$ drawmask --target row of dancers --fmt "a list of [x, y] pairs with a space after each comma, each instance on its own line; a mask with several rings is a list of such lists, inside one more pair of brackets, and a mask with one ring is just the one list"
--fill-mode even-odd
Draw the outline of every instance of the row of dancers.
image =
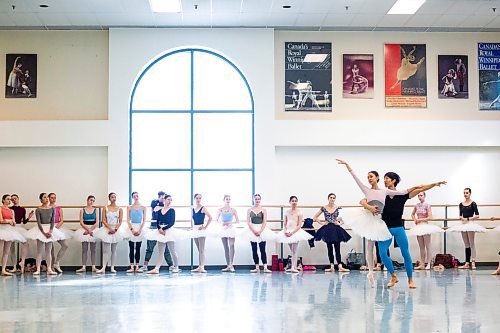
[[[12, 273], [5, 270], [10, 247], [13, 241], [21, 242], [21, 270], [25, 256], [26, 238], [37, 239], [37, 269], [35, 273], [39, 274], [41, 258], [44, 252], [48, 262], [48, 274], [62, 272], [59, 263], [67, 248], [67, 240], [71, 237], [82, 243], [82, 267], [79, 272], [86, 271], [87, 256], [90, 249], [93, 272], [103, 273], [110, 258], [111, 271], [115, 272], [114, 266], [117, 243], [125, 239], [129, 240], [130, 273], [145, 271], [157, 242], [159, 254], [155, 268], [148, 273], [157, 274], [164, 257], [174, 273], [179, 271], [175, 245], [176, 240], [193, 237], [199, 252], [199, 266], [193, 272], [205, 272], [205, 241], [207, 236], [221, 237], [225, 252], [227, 266], [224, 271], [234, 272], [233, 262], [236, 231], [233, 225], [239, 222], [237, 211], [230, 207], [230, 196], [224, 196], [225, 205], [217, 211], [216, 221], [221, 221], [207, 230], [212, 220], [210, 213], [201, 203], [202, 195], [195, 195], [195, 204], [192, 209], [192, 233], [172, 227], [175, 223], [175, 211], [171, 206], [172, 197], [159, 191], [159, 198], [152, 202], [153, 213], [151, 229], [145, 227], [146, 208], [140, 204], [138, 193], [133, 192], [133, 204], [127, 208], [127, 223], [122, 223], [124, 212], [116, 203], [116, 194], [110, 193], [109, 198], [110, 204], [103, 209], [102, 227], [98, 228], [98, 213], [94, 207], [95, 197], [89, 196], [85, 207], [80, 212], [80, 229], [73, 234], [61, 225], [64, 223], [62, 210], [56, 203], [56, 195], [42, 193], [39, 198], [42, 204], [36, 211], [38, 226], [28, 231], [16, 224], [26, 222], [33, 214], [26, 218], [26, 211], [19, 210], [18, 195], [2, 197], [2, 227], [0, 231], [0, 240], [4, 240], [4, 251], [2, 259], [2, 273], [7, 275]], [[373, 241], [378, 241], [382, 259], [387, 268], [391, 271], [392, 262], [386, 253], [394, 235], [400, 246], [406, 264], [411, 261], [407, 245], [406, 233], [400, 231], [398, 223], [402, 224], [402, 214], [406, 200], [419, 193], [420, 204], [416, 206], [412, 214], [416, 223], [416, 227], [411, 230], [418, 238], [422, 258], [421, 263], [430, 263], [430, 234], [443, 231], [438, 227], [427, 223], [432, 216], [430, 208], [424, 201], [426, 190], [446, 183], [442, 182], [416, 187], [402, 192], [394, 191], [400, 177], [393, 173], [387, 173], [384, 178], [385, 190], [378, 189], [378, 174], [374, 170], [367, 175], [370, 188], [363, 185], [346, 162], [338, 160], [340, 164], [345, 164], [366, 196], [365, 201], [361, 202], [366, 209], [360, 210], [347, 210], [339, 216], [339, 208], [335, 204], [335, 194], [328, 194], [329, 203], [318, 211], [313, 219], [323, 225], [317, 232], [316, 239], [326, 242], [331, 266], [326, 270], [333, 271], [334, 267], [333, 247], [340, 272], [348, 270], [342, 266], [339, 243], [347, 241], [352, 237], [340, 226], [346, 218], [353, 232], [368, 239], [367, 261], [369, 270], [368, 279], [373, 285]], [[291, 209], [286, 212], [283, 230], [277, 235], [267, 228], [267, 211], [260, 205], [261, 197], [257, 193], [254, 197], [254, 204], [247, 212], [248, 228], [240, 235], [251, 241], [253, 256], [256, 267], [252, 272], [260, 272], [258, 250], [260, 249], [264, 272], [269, 272], [265, 250], [266, 241], [275, 239], [279, 242], [288, 244], [292, 253], [292, 266], [289, 272], [296, 273], [297, 252], [299, 241], [313, 238], [302, 227], [303, 215], [297, 207], [298, 199], [294, 195], [290, 199]], [[468, 268], [470, 259], [467, 255], [468, 251], [473, 259], [471, 264], [474, 269], [475, 251], [469, 245], [474, 245], [474, 231], [463, 230], [463, 226], [482, 227], [467, 220], [478, 218], [477, 204], [470, 202], [470, 189], [466, 189], [469, 195], [459, 207], [464, 223], [458, 226], [456, 231], [462, 231], [472, 242], [466, 243], [466, 264], [461, 268]], [[104, 245], [103, 267], [99, 270], [95, 267], [96, 240], [102, 240]], [[143, 240], [148, 240], [144, 267], [139, 266], [141, 244]], [[56, 240], [62, 246], [54, 258], [52, 244]], [[384, 207], [383, 199], [393, 201], [399, 197], [403, 197], [388, 207]], [[406, 267], [411, 288], [412, 287], [411, 270]], [[472, 207], [473, 215], [468, 217], [467, 207]], [[17, 238], [11, 235], [3, 231], [18, 232]], [[326, 218], [324, 222], [318, 221], [321, 214]], [[4, 228], [10, 224], [15, 230]], [[13, 206], [9, 206], [12, 198]]]

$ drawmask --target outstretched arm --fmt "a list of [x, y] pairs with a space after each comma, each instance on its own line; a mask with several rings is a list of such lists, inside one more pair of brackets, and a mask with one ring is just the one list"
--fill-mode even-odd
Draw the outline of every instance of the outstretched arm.
[[425, 185], [421, 185], [411, 188], [411, 192], [410, 190], [408, 191], [409, 195], [409, 198], [413, 198], [414, 197], [420, 193], [431, 189], [437, 186], [440, 187], [441, 185], [445, 185], [448, 183], [445, 181], [439, 181], [441, 182], [437, 182]]
[[347, 169], [350, 173], [363, 193], [366, 195], [367, 191], [368, 193], [369, 188], [361, 182], [361, 181], [356, 175], [353, 170], [350, 166], [346, 161], [340, 159], [336, 159], [338, 162], [338, 164], [342, 164], [346, 166]]

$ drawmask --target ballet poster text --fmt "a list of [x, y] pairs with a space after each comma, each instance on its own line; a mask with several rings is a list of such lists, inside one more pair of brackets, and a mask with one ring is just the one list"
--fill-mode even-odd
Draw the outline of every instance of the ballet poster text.
[[5, 98], [36, 98], [37, 88], [37, 54], [6, 54], [6, 75]]
[[332, 43], [293, 42], [285, 42], [285, 111], [332, 111], [332, 72], [331, 53]]
[[479, 78], [479, 110], [484, 110], [491, 111], [500, 110], [500, 43], [478, 43], [478, 56]]
[[426, 54], [426, 44], [384, 44], [384, 51], [385, 73], [385, 106], [393, 108], [427, 108], [427, 91], [426, 68], [425, 60]]

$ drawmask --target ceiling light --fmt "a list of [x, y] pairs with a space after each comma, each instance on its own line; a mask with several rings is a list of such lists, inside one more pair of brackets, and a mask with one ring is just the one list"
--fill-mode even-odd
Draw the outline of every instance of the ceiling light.
[[178, 13], [182, 11], [181, 0], [149, 0], [152, 11], [158, 13]]
[[39, 7], [42, 8], [47, 8], [50, 6], [46, 4], [40, 4]]
[[291, 7], [291, 5], [283, 5], [282, 8], [285, 9], [290, 9]]
[[397, 0], [390, 10], [389, 10], [388, 14], [415, 14], [416, 11], [424, 4], [426, 0]]

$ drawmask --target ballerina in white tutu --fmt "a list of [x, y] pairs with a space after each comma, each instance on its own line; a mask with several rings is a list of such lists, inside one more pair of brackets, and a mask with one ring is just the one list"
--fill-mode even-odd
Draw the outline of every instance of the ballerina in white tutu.
[[373, 257], [374, 241], [382, 241], [393, 238], [380, 214], [383, 210], [385, 199], [387, 195], [402, 195], [407, 194], [410, 190], [397, 191], [378, 187], [379, 175], [377, 171], [370, 171], [367, 178], [370, 188], [363, 184], [346, 161], [337, 159], [338, 163], [345, 165], [359, 187], [366, 197], [368, 204], [378, 208], [378, 212], [373, 212], [364, 208], [344, 209], [341, 214], [342, 219], [350, 228], [356, 234], [367, 239], [367, 245], [366, 260], [369, 271], [367, 277], [371, 286], [374, 287], [375, 283], [373, 273], [374, 262]]
[[215, 220], [219, 222], [219, 217], [221, 220], [221, 224], [217, 225], [215, 229], [216, 235], [221, 238], [222, 243], [224, 247], [225, 256], [227, 267], [221, 270], [224, 272], [235, 272], [233, 265], [235, 250], [235, 245], [236, 231], [234, 225], [235, 223], [239, 223], [238, 215], [236, 210], [230, 207], [231, 198], [230, 195], [224, 195], [224, 201], [225, 205], [221, 208], [218, 209], [217, 215]]
[[308, 240], [314, 237], [302, 229], [301, 230], [304, 220], [302, 212], [297, 208], [298, 200], [297, 196], [291, 196], [289, 200], [291, 208], [287, 210], [284, 219], [284, 228], [277, 235], [276, 240], [281, 243], [288, 244], [292, 255], [292, 259], [291, 268], [285, 271], [291, 273], [299, 273], [297, 267], [298, 251], [299, 241]]
[[154, 240], [158, 242], [158, 255], [155, 268], [147, 272], [149, 274], [158, 274], [163, 261], [163, 256], [166, 246], [168, 246], [173, 261], [173, 265], [171, 271], [173, 273], [179, 273], [178, 258], [175, 247], [175, 242], [184, 239], [189, 238], [189, 233], [185, 231], [173, 227], [175, 223], [175, 210], [171, 207], [172, 197], [165, 193], [164, 200], [164, 206], [158, 211], [157, 230], [152, 230], [145, 236], [150, 240]]
[[110, 261], [110, 273], [116, 273], [115, 266], [117, 244], [125, 238], [125, 231], [122, 227], [123, 211], [116, 203], [116, 194], [112, 191], [108, 196], [110, 204], [103, 209], [103, 216], [102, 223], [103, 225], [94, 235], [103, 242], [103, 261], [102, 268], [95, 273], [104, 274], [108, 261]]
[[54, 270], [59, 273], [63, 272], [60, 266], [60, 262], [65, 253], [69, 247], [67, 241], [73, 237], [74, 232], [70, 230], [65, 227], [63, 227], [64, 223], [63, 209], [56, 203], [57, 198], [55, 193], [49, 193], [49, 205], [54, 208], [54, 212], [55, 228], [62, 232], [64, 234], [64, 238], [57, 241], [61, 247], [55, 257], [55, 244], [53, 244], [51, 252], [51, 256]]
[[20, 252], [19, 271], [16, 267], [15, 242], [11, 242], [11, 259], [13, 262], [13, 270], [8, 272], [13, 273], [18, 271], [22, 274], [24, 274], [25, 260], [27, 256], [29, 249], [29, 243], [26, 238], [26, 234], [28, 230], [22, 226], [26, 224], [32, 218], [34, 214], [34, 210], [31, 210], [27, 217], [26, 208], [19, 206], [19, 197], [17, 194], [12, 194], [10, 197], [13, 206], [8, 207], [14, 211], [15, 229], [25, 238], [24, 242], [19, 241]]
[[[192, 213], [191, 226], [192, 230], [191, 235], [194, 241], [199, 253], [199, 266], [191, 271], [197, 273], [206, 273], [205, 266], [205, 243], [207, 235], [207, 227], [211, 224], [212, 218], [206, 207], [201, 204], [202, 195], [198, 193], [194, 195], [195, 204], [192, 208]], [[205, 224], [205, 219], [207, 221]]]
[[41, 269], [42, 255], [44, 252], [47, 265], [47, 275], [57, 275], [57, 272], [52, 270], [52, 261], [51, 250], [54, 242], [65, 238], [62, 232], [55, 228], [55, 212], [54, 208], [49, 206], [49, 201], [47, 193], [42, 193], [38, 196], [42, 205], [36, 209], [35, 214], [37, 222], [37, 226], [31, 229], [27, 233], [27, 237], [37, 241], [36, 270], [32, 275], [40, 275]]
[[143, 269], [139, 267], [141, 245], [142, 247], [142, 241], [146, 239], [145, 220], [146, 222], [146, 207], [139, 202], [139, 196], [138, 192], [132, 192], [131, 196], [133, 200], [133, 204], [127, 207], [127, 220], [128, 228], [126, 236], [129, 241], [129, 256], [130, 268], [125, 272], [130, 273], [138, 272], [142, 274]]
[[254, 205], [247, 210], [247, 227], [241, 237], [248, 239], [251, 243], [253, 258], [255, 266], [255, 269], [251, 270], [251, 273], [260, 273], [259, 260], [259, 256], [256, 248], [259, 247], [261, 255], [261, 259], [263, 264], [263, 269], [264, 273], [273, 273], [268, 268], [267, 263], [266, 242], [274, 240], [277, 236], [267, 226], [267, 212], [265, 208], [261, 207], [261, 198], [260, 194], [254, 194]]
[[416, 236], [419, 245], [420, 253], [420, 265], [414, 268], [416, 270], [430, 270], [431, 264], [430, 262], [432, 257], [431, 253], [431, 234], [436, 233], [444, 233], [443, 229], [433, 224], [429, 224], [429, 220], [433, 218], [431, 206], [425, 202], [426, 195], [425, 191], [418, 194], [419, 203], [414, 208], [411, 215], [415, 225], [408, 233], [408, 235]]
[[[1, 275], [8, 276], [13, 276], [12, 272], [7, 271], [7, 264], [9, 256], [11, 252], [11, 244], [16, 241], [22, 242], [26, 242], [25, 237], [14, 227], [16, 226], [14, 212], [9, 206], [11, 202], [11, 198], [9, 194], [5, 194], [2, 198], [2, 204], [0, 216], [0, 241], [3, 242], [2, 255], [2, 270]], [[15, 266], [14, 269], [15, 272]]]
[[75, 272], [82, 273], [86, 272], [87, 257], [89, 248], [90, 248], [92, 272], [97, 272], [96, 261], [96, 240], [95, 233], [98, 226], [98, 214], [97, 210], [94, 206], [96, 196], [90, 195], [87, 198], [86, 205], [80, 212], [80, 228], [75, 232], [73, 237], [75, 241], [81, 242], [82, 246], [82, 267]]
[[471, 188], [464, 188], [464, 196], [465, 200], [459, 204], [459, 208], [461, 223], [451, 227], [446, 232], [461, 232], [465, 248], [465, 264], [457, 268], [462, 269], [470, 269], [468, 268], [476, 269], [475, 261], [476, 257], [475, 236], [475, 232], [485, 232], [488, 230], [477, 223], [471, 221], [479, 219], [479, 212], [476, 203], [471, 200]]

